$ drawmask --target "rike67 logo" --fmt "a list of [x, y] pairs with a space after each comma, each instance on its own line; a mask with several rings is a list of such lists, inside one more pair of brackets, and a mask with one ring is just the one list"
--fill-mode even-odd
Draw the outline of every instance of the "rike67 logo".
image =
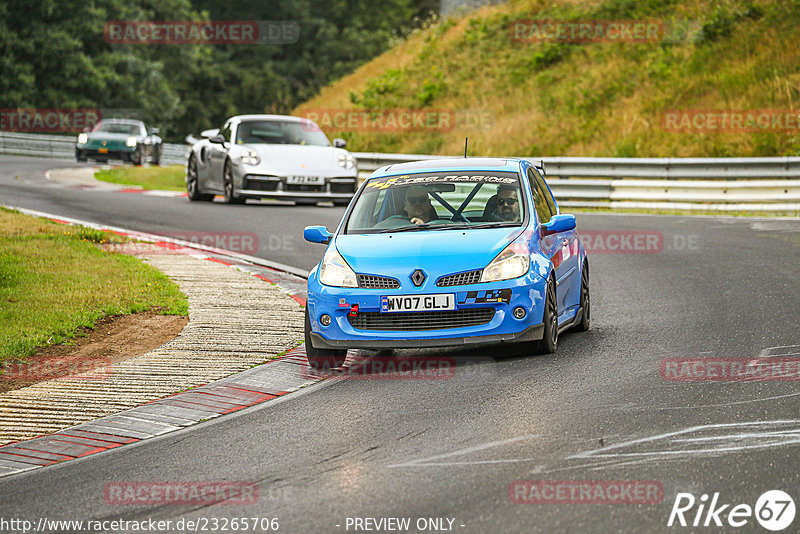
[[668, 521], [666, 526], [699, 527], [719, 527], [726, 526], [737, 528], [752, 524], [754, 519], [762, 527], [770, 531], [782, 531], [791, 525], [795, 517], [796, 510], [794, 501], [791, 496], [780, 490], [770, 490], [762, 494], [757, 500], [754, 507], [744, 503], [733, 505], [720, 501], [720, 493], [715, 491], [709, 503], [709, 494], [704, 494], [698, 499], [690, 493], [678, 493], [672, 508]]

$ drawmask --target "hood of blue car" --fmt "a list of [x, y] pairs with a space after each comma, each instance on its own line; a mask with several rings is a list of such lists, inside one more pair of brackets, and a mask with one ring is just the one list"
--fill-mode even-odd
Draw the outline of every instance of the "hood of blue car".
[[428, 277], [425, 285], [443, 275], [485, 268], [520, 232], [520, 228], [496, 228], [489, 229], [424, 231], [383, 234], [337, 235], [335, 245], [338, 251], [356, 273], [396, 277], [405, 286], [414, 269], [422, 269]]

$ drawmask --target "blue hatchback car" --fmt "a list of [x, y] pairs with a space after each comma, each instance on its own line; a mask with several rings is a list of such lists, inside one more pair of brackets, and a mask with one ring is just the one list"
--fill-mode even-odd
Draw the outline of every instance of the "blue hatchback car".
[[457, 346], [480, 344], [527, 343], [538, 353], [552, 353], [556, 348], [559, 333], [570, 327], [586, 331], [590, 324], [589, 271], [585, 250], [577, 236], [575, 215], [562, 214], [543, 177], [544, 169], [522, 159], [464, 158], [424, 161], [386, 166], [374, 172], [361, 186], [333, 235], [323, 226], [305, 227], [305, 240], [328, 245], [323, 259], [309, 274], [305, 327], [305, 344], [309, 363], [316, 368], [341, 366], [349, 348], [373, 349]]

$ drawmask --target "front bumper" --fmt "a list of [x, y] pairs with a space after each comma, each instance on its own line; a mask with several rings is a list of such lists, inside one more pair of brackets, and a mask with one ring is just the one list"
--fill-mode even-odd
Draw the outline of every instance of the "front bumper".
[[[309, 278], [307, 304], [311, 325], [311, 342], [314, 347], [332, 349], [355, 348], [370, 349], [466, 346], [534, 341], [543, 339], [543, 315], [546, 280], [530, 274], [515, 280], [450, 287], [425, 287], [420, 290], [343, 288], [325, 286], [319, 283], [314, 269]], [[456, 293], [456, 310], [463, 310], [492, 307], [495, 312], [488, 322], [467, 326], [418, 330], [370, 330], [355, 328], [348, 318], [352, 305], [358, 304], [358, 313], [375, 313], [381, 310], [381, 296], [403, 295], [411, 293], [421, 296], [431, 294]], [[482, 299], [468, 296], [499, 290], [510, 290], [511, 295], [506, 302], [475, 302]], [[519, 306], [526, 310], [525, 318], [518, 319], [511, 312]], [[330, 325], [323, 327], [319, 320], [324, 313], [333, 318]]]
[[237, 196], [251, 198], [273, 198], [285, 200], [349, 201], [354, 195], [357, 188], [357, 177], [325, 177], [325, 185], [291, 185], [286, 183], [285, 178], [274, 176], [244, 175], [241, 186], [237, 191]]
[[102, 159], [118, 159], [129, 160], [137, 150], [138, 147], [114, 147], [110, 148], [106, 147], [94, 147], [86, 145], [78, 145], [76, 148], [76, 157], [88, 157]]

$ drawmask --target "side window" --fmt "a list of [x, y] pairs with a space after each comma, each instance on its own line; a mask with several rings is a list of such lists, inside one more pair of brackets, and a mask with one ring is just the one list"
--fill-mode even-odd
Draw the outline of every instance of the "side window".
[[227, 122], [220, 131], [220, 135], [224, 137], [227, 142], [231, 142], [232, 127], [232, 123], [231, 122]]
[[546, 184], [543, 179], [539, 174], [534, 171], [531, 171], [534, 175], [537, 183], [544, 197], [552, 215], [556, 215], [558, 210], [555, 203], [554, 199], [551, 194]]
[[533, 195], [534, 207], [540, 224], [546, 223], [550, 220], [552, 213], [542, 192], [538, 184], [533, 171], [529, 168], [527, 173]]

